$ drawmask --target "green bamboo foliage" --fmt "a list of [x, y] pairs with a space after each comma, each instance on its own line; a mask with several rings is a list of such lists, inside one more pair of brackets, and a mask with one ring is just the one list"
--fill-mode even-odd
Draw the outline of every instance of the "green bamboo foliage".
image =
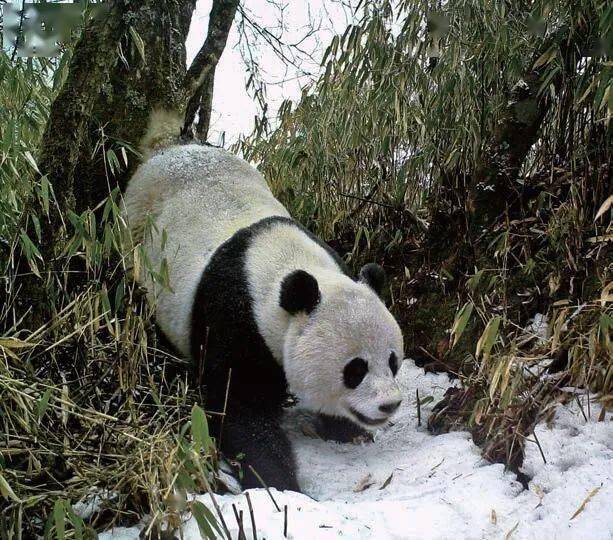
[[[343, 242], [352, 264], [373, 252], [398, 270], [392, 290], [394, 311], [412, 331], [413, 326], [430, 335], [429, 352], [444, 364], [454, 357], [453, 368], [464, 384], [465, 415], [455, 426], [470, 426], [486, 457], [516, 467], [521, 463], [522, 446], [538, 412], [564, 397], [556, 394], [555, 383], [541, 379], [543, 359], [569, 356], [555, 379], [590, 388], [605, 404], [611, 403], [613, 374], [609, 331], [613, 306], [602, 299], [610, 293], [611, 265], [603, 261], [611, 240], [610, 211], [610, 125], [612, 110], [610, 45], [613, 41], [613, 8], [605, 1], [536, 0], [528, 2], [361, 0], [357, 6], [358, 22], [333, 39], [325, 53], [320, 77], [304, 91], [298, 103], [284, 102], [275, 123], [259, 122], [252, 134], [237, 146], [258, 165], [273, 189], [296, 217], [327, 239]], [[538, 193], [516, 221], [494, 220], [490, 230], [476, 235], [485, 243], [474, 257], [474, 268], [429, 266], [426, 244], [438, 233], [428, 229], [438, 215], [459, 216], [465, 228], [472, 215], [470, 191], [493, 156], [489, 153], [506, 151], [499, 135], [512, 109], [516, 122], [535, 115], [515, 98], [534, 74], [538, 82], [537, 97], [544, 104], [535, 143], [512, 180], [517, 193], [532, 185]], [[549, 315], [551, 337], [541, 340], [525, 333], [527, 316], [519, 295], [531, 290], [550, 305], [538, 307]], [[408, 306], [405, 295], [416, 272], [423, 279]], [[464, 239], [435, 238], [442, 244], [458, 247]], [[438, 431], [440, 418], [433, 417], [431, 424]]]
[[560, 48], [566, 42], [553, 40], [541, 56], [535, 56], [558, 32], [570, 40], [578, 28], [590, 33], [589, 49], [565, 89], [572, 103], [572, 117], [559, 124], [569, 104], [559, 98], [543, 129], [547, 135], [526, 166], [549, 158], [552, 144], [574, 140], [575, 150], [594, 128], [609, 126], [611, 111], [609, 83], [611, 66], [604, 55], [606, 44], [611, 42], [613, 18], [611, 7], [601, 1], [574, 2], [541, 0], [533, 2], [485, 2], [481, 0], [452, 0], [448, 2], [382, 1], [360, 1], [360, 21], [335, 37], [325, 53], [321, 77], [305, 91], [299, 103], [287, 102], [280, 108], [277, 127], [267, 131], [265, 121], [239, 146], [247, 157], [257, 162], [276, 192], [295, 214], [328, 239], [356, 216], [370, 224], [377, 208], [398, 208], [418, 213], [443, 185], [462, 189], [466, 175], [474, 171], [508, 101], [510, 90], [531, 67], [546, 66], [547, 72], [541, 92], [554, 92], [548, 83], [562, 70]]
[[33, 189], [45, 190], [47, 186], [33, 184], [32, 179], [38, 171], [34, 155], [44, 128], [50, 105], [54, 95], [54, 81], [61, 77], [61, 73], [55, 69], [53, 61], [46, 59], [19, 59], [12, 63], [9, 55], [3, 52], [0, 57], [0, 239], [6, 247], [14, 233], [26, 201]]

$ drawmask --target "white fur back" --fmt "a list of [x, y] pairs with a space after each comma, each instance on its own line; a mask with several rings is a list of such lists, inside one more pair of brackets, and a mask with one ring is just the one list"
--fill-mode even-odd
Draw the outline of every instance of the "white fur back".
[[[401, 398], [389, 361], [391, 353], [403, 359], [402, 334], [396, 322], [372, 289], [344, 275], [328, 251], [292, 222], [274, 221], [254, 236], [245, 254], [246, 285], [253, 300], [253, 312], [258, 329], [275, 358], [283, 367], [291, 391], [295, 393], [304, 407], [366, 423], [367, 427], [388, 421], [381, 406], [397, 403]], [[273, 196], [261, 175], [246, 162], [220, 149], [196, 145], [171, 146], [139, 166], [125, 193], [125, 214], [134, 236], [141, 241], [154, 270], [158, 271], [165, 259], [168, 266], [171, 291], [154, 282], [146, 270], [136, 277], [147, 288], [149, 298], [156, 307], [156, 320], [161, 329], [183, 355], [190, 356], [190, 341], [192, 306], [199, 282], [213, 252], [240, 229], [272, 216], [289, 217], [288, 212]], [[321, 297], [320, 303], [310, 315], [301, 312], [291, 316], [279, 305], [281, 282], [288, 274], [297, 269], [305, 270], [317, 279]], [[344, 381], [344, 368], [355, 357], [367, 363], [368, 371], [357, 388], [349, 388]], [[150, 217], [157, 227], [149, 232], [144, 225]]]
[[[148, 289], [149, 299], [155, 302], [157, 323], [172, 342], [185, 356], [189, 355], [189, 340], [191, 308], [199, 280], [213, 252], [237, 231], [269, 216], [289, 216], [285, 208], [274, 198], [262, 176], [245, 161], [221, 149], [198, 145], [172, 146], [155, 155], [139, 167], [130, 182], [125, 194], [125, 212], [135, 240], [142, 241], [154, 270], [158, 270], [165, 257], [169, 267], [171, 292], [153, 283], [146, 274], [137, 277]], [[143, 234], [148, 215], [155, 220], [157, 230], [148, 235]], [[162, 231], [166, 231], [166, 245], [162, 252]]]

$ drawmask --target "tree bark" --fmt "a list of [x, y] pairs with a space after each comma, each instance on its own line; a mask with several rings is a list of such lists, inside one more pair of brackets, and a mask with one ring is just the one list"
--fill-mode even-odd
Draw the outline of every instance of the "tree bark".
[[102, 89], [109, 79], [113, 64], [104, 53], [114, 55], [116, 46], [124, 31], [121, 18], [123, 6], [118, 1], [111, 4], [109, 12], [100, 18], [91, 20], [84, 29], [80, 40], [74, 51], [68, 76], [60, 92], [54, 102], [46, 126], [39, 161], [39, 168], [52, 185], [58, 204], [50, 206], [48, 234], [44, 236], [41, 250], [46, 261], [54, 259], [53, 246], [57, 244], [62, 231], [63, 215], [66, 210], [74, 210], [76, 205], [74, 189], [75, 179], [82, 157], [82, 148], [88, 137], [88, 131], [92, 115]]
[[109, 79], [98, 95], [91, 120], [88, 126], [87, 141], [80, 153], [80, 181], [74, 186], [78, 212], [93, 207], [108, 194], [110, 189], [118, 185], [122, 190], [140, 160], [136, 153], [129, 156], [129, 164], [113, 178], [104, 163], [104, 155], [102, 151], [95, 152], [97, 145], [103, 140], [105, 150], [114, 149], [127, 144], [137, 151], [139, 142], [145, 132], [150, 112], [156, 107], [183, 112], [188, 97], [184, 85], [186, 73], [186, 59], [185, 42], [196, 0], [146, 0], [136, 3], [138, 8], [125, 10], [121, 15], [122, 35], [109, 50], [99, 54], [115, 64]]
[[202, 141], [207, 141], [209, 133], [212, 111], [212, 104], [214, 92], [214, 85], [215, 67], [210, 72], [203, 86], [202, 93], [198, 110], [198, 120], [196, 126], [195, 133], [197, 138]]

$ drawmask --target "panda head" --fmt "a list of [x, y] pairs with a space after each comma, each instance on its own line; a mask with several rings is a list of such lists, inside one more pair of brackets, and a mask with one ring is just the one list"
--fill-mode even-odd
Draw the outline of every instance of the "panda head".
[[371, 264], [364, 267], [357, 282], [339, 273], [323, 274], [317, 279], [305, 270], [297, 270], [285, 276], [281, 284], [280, 305], [290, 316], [289, 330], [284, 343], [283, 362], [290, 389], [305, 407], [314, 411], [347, 418], [365, 428], [372, 429], [385, 424], [400, 405], [401, 395], [395, 377], [403, 357], [403, 341], [399, 326], [379, 297], [384, 281], [384, 272], [378, 265]]

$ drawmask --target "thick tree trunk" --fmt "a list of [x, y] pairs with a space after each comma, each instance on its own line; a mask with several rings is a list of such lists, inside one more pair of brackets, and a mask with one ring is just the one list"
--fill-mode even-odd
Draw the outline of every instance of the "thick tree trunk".
[[[88, 129], [86, 142], [80, 151], [78, 168], [81, 172], [79, 180], [75, 185], [76, 210], [81, 211], [94, 206], [108, 194], [110, 189], [118, 185], [123, 189], [127, 180], [139, 161], [137, 154], [129, 154], [129, 165], [113, 177], [104, 163], [104, 150], [115, 149], [126, 144], [137, 150], [138, 144], [146, 129], [151, 110], [157, 107], [182, 112], [189, 97], [184, 86], [186, 71], [186, 59], [185, 42], [196, 0], [149, 0], [136, 3], [138, 9], [123, 12], [121, 17], [122, 35], [109, 50], [100, 53], [106, 60], [115, 64], [108, 81], [98, 95]], [[101, 141], [105, 147], [98, 146]]]
[[135, 146], [144, 132], [151, 109], [158, 104], [181, 110], [186, 99], [183, 83], [186, 74], [185, 55], [185, 41], [196, 0], [147, 0], [139, 2], [114, 0], [106, 14], [89, 22], [74, 50], [67, 78], [51, 109], [40, 158], [40, 168], [52, 185], [59, 204], [51, 212], [47, 240], [42, 247], [46, 260], [53, 260], [55, 246], [61, 244], [62, 218], [67, 210], [80, 211], [100, 201], [117, 180], [121, 186], [123, 177], [109, 178], [102, 151], [96, 152], [97, 144], [103, 142], [102, 150], [124, 142]]
[[[187, 71], [185, 44], [196, 0], [111, 0], [107, 12], [87, 24], [74, 50], [67, 78], [51, 109], [44, 137], [39, 162], [40, 169], [50, 182], [57, 200], [57, 205], [51, 205], [49, 220], [44, 226], [41, 250], [47, 273], [61, 287], [63, 263], [59, 259], [69, 232], [65, 224], [70, 211], [79, 213], [88, 208], [94, 208], [116, 186], [123, 187], [139, 161], [138, 145], [147, 127], [149, 115], [154, 108], [162, 108], [184, 114], [196, 95], [199, 105], [203, 86], [214, 73], [214, 69], [224, 49], [239, 0], [214, 0], [206, 41], [192, 66]], [[32, 277], [24, 280], [22, 293], [35, 306], [30, 321], [32, 327], [49, 317], [49, 280], [45, 283]], [[109, 150], [114, 150], [119, 160], [108, 160]], [[127, 152], [119, 152], [119, 147], [128, 148]]]
[[[191, 125], [204, 88], [211, 88], [215, 67], [223, 52], [239, 0], [214, 0], [210, 16], [208, 33], [203, 46], [190, 68], [186, 69], [185, 42], [196, 0], [148, 0], [137, 2], [115, 1], [105, 20], [92, 23], [76, 47], [68, 79], [53, 108], [54, 112], [47, 129], [56, 131], [56, 144], [46, 150], [49, 160], [58, 162], [54, 169], [42, 168], [45, 173], [52, 172], [52, 184], [58, 183], [69, 197], [74, 194], [74, 200], [61, 201], [60, 206], [80, 211], [96, 205], [116, 184], [123, 188], [139, 159], [132, 154], [128, 167], [114, 177], [110, 177], [109, 168], [104, 165], [104, 151], [128, 144], [136, 150], [139, 141], [144, 133], [151, 110], [157, 107], [186, 113], [186, 127]], [[64, 105], [77, 111], [78, 122], [73, 122], [70, 133], [71, 160], [65, 161], [62, 140], [67, 125]], [[78, 83], [81, 78], [89, 81], [87, 86]], [[209, 99], [204, 102], [211, 107]]]
[[51, 109], [43, 139], [39, 163], [42, 173], [46, 175], [55, 193], [58, 205], [50, 205], [48, 230], [49, 234], [45, 235], [41, 248], [46, 261], [51, 261], [55, 256], [53, 248], [57, 243], [62, 232], [63, 215], [66, 210], [74, 210], [76, 205], [74, 190], [75, 180], [83, 154], [82, 148], [88, 139], [92, 115], [103, 88], [107, 84], [115, 62], [108, 59], [116, 57], [117, 44], [124, 33], [122, 18], [124, 7], [120, 2], [113, 2], [109, 12], [101, 17], [90, 21], [83, 31], [82, 36], [74, 51], [68, 76]]

